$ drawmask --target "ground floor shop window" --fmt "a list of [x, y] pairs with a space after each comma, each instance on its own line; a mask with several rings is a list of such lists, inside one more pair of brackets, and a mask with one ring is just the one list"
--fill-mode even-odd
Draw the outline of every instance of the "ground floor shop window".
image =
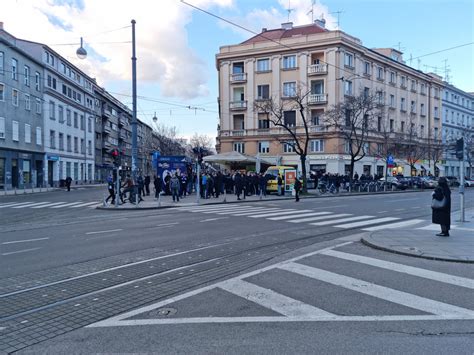
[[364, 175], [368, 175], [367, 176], [371, 174], [371, 166], [369, 165], [364, 165], [363, 167], [363, 171]]
[[384, 173], [384, 166], [382, 166], [378, 165], [377, 168], [377, 174], [378, 176], [382, 176], [386, 175]]
[[4, 187], [5, 181], [5, 160], [4, 158], [0, 158], [0, 189], [5, 189], [5, 185]]
[[66, 162], [66, 177], [71, 177], [71, 164], [70, 162]]
[[23, 184], [30, 184], [31, 182], [31, 162], [28, 160], [23, 160]]
[[310, 164], [310, 171], [316, 173], [320, 173], [322, 174], [326, 173], [326, 164]]
[[74, 163], [74, 180], [78, 181], [76, 180], [78, 180], [79, 172], [79, 167], [78, 163]]

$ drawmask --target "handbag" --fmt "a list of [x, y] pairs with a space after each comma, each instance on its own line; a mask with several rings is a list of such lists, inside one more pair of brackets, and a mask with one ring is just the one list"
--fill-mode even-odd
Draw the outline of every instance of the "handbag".
[[431, 205], [432, 209], [436, 210], [443, 209], [446, 205], [446, 196], [445, 198], [444, 195], [442, 200], [438, 200], [434, 198], [432, 199], [432, 203]]

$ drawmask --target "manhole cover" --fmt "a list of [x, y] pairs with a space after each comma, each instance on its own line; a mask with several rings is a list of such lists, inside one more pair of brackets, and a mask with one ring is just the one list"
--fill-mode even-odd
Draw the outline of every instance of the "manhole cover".
[[150, 317], [151, 316], [158, 317], [165, 317], [173, 315], [177, 313], [177, 309], [173, 308], [162, 308], [149, 312]]

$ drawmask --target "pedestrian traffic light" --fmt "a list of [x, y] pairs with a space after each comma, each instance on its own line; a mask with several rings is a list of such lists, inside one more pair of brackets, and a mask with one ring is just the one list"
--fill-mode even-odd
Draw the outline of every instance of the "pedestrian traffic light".
[[462, 160], [464, 157], [464, 139], [462, 138], [458, 139], [457, 138], [456, 145], [456, 157], [460, 160]]
[[112, 157], [113, 157], [114, 163], [115, 166], [119, 166], [121, 165], [121, 161], [120, 157], [121, 157], [120, 153], [118, 149], [113, 149], [111, 153]]

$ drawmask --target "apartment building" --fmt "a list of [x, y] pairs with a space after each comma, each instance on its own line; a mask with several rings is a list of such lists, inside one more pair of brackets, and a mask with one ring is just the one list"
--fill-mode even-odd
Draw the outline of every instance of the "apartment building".
[[42, 63], [17, 46], [17, 39], [3, 29], [3, 23], [0, 22], [0, 189], [27, 188], [42, 186], [44, 173], [43, 110], [43, 74]]
[[[471, 156], [474, 156], [474, 148], [473, 144], [474, 136], [474, 96], [459, 89], [452, 85], [445, 83], [442, 100], [443, 104], [442, 133], [442, 137], [443, 145], [450, 146], [459, 138], [464, 137], [468, 149], [471, 149]], [[454, 157], [454, 151], [446, 151], [444, 158], [444, 174], [447, 176], [453, 176], [460, 177], [460, 161]], [[472, 176], [474, 172], [470, 171], [468, 164], [465, 164], [464, 176]]]
[[[394, 136], [404, 136], [410, 127], [417, 130], [417, 140], [435, 139], [441, 132], [441, 98], [442, 82], [439, 77], [421, 72], [405, 64], [401, 52], [391, 48], [371, 49], [364, 46], [360, 40], [341, 31], [329, 31], [324, 26], [324, 22], [318, 20], [313, 24], [297, 27], [285, 22], [280, 29], [263, 29], [261, 33], [239, 44], [221, 47], [216, 57], [216, 64], [219, 75], [219, 102], [220, 120], [217, 141], [217, 151], [222, 152], [236, 151], [254, 156], [259, 153], [265, 160], [280, 164], [299, 166], [299, 159], [289, 144], [284, 144], [288, 134], [284, 129], [272, 126], [266, 114], [254, 110], [255, 101], [272, 99], [276, 102], [288, 101], [299, 91], [307, 93], [306, 100], [307, 114], [311, 122], [310, 152], [307, 158], [309, 170], [345, 174], [349, 169], [348, 143], [325, 127], [322, 118], [324, 113], [334, 105], [343, 101], [345, 97], [369, 91], [377, 94], [379, 102], [387, 107], [386, 119]], [[359, 174], [385, 174], [385, 157], [380, 155], [382, 141], [380, 135], [374, 134], [369, 140], [366, 149], [367, 155], [356, 163], [355, 170]], [[434, 166], [427, 157], [416, 162], [416, 171], [412, 171], [404, 156], [395, 156], [394, 173], [435, 173]], [[293, 124], [298, 134], [302, 133], [302, 117], [296, 109], [284, 111], [284, 120]]]

